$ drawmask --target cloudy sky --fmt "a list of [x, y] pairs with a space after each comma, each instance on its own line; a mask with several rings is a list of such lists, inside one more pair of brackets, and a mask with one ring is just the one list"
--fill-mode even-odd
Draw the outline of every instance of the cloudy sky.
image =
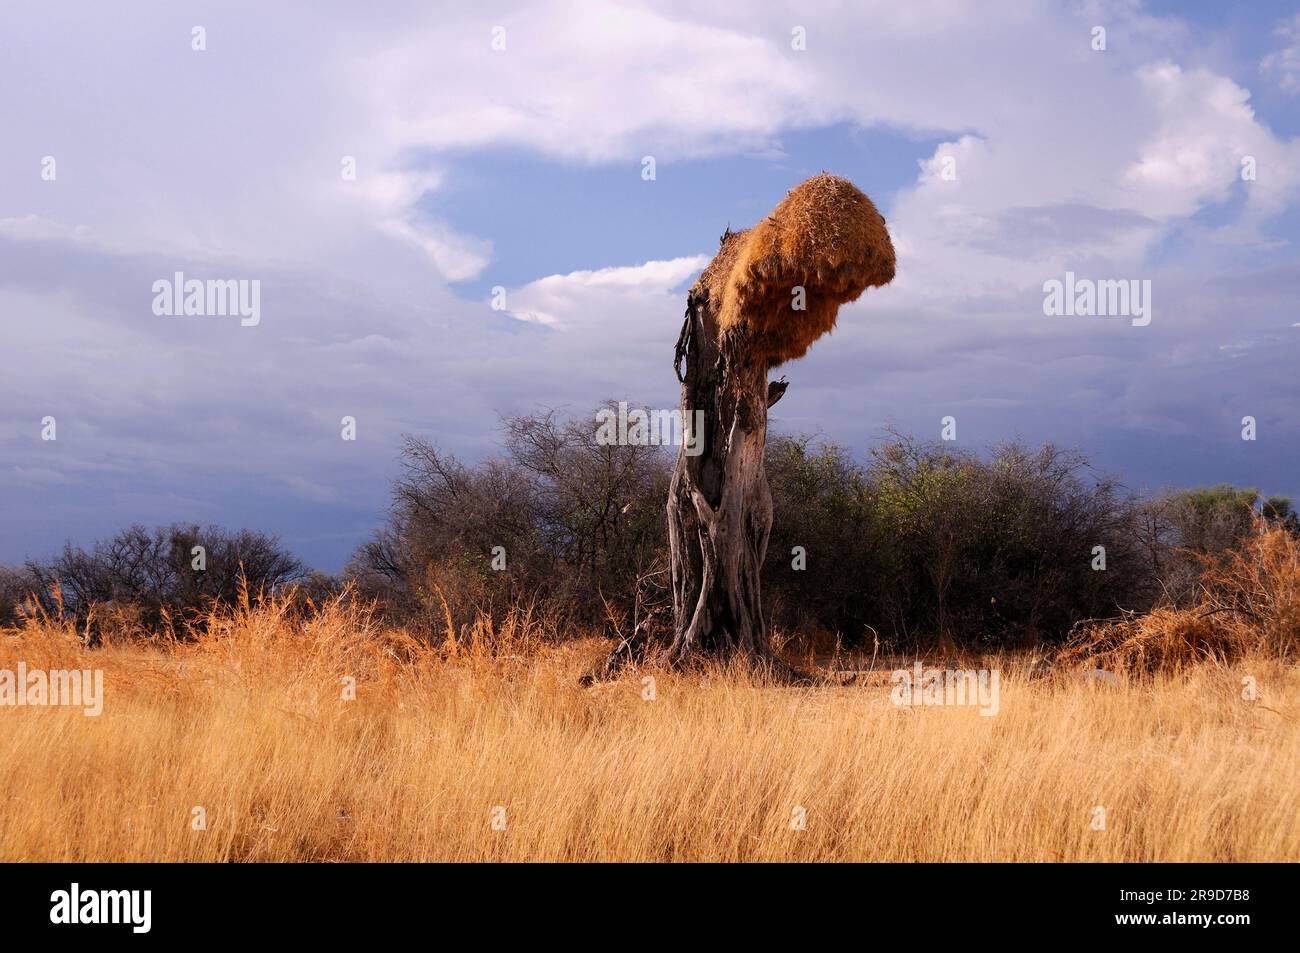
[[[671, 408], [678, 395], [670, 361], [688, 288], [728, 227], [750, 226], [799, 181], [824, 169], [851, 178], [885, 213], [898, 251], [898, 279], [841, 311], [838, 329], [785, 371], [792, 383], [772, 422], [776, 430], [816, 433], [865, 451], [889, 424], [937, 439], [942, 416], [956, 417], [959, 444], [978, 448], [1012, 436], [1079, 447], [1135, 489], [1230, 481], [1300, 498], [1300, 257], [1300, 17], [1295, 4], [886, 2], [477, 4], [297, 2], [3, 3], [0, 26], [0, 563], [47, 555], [131, 523], [208, 522], [273, 531], [312, 565], [335, 571], [382, 519], [402, 433], [420, 434], [472, 461], [495, 452], [499, 416], [553, 406], [584, 416], [606, 398]], [[1043, 284], [1070, 271], [1082, 278], [1150, 280], [1153, 319], [1044, 315]], [[174, 276], [261, 281], [260, 320], [154, 314], [154, 282]], [[355, 417], [357, 440], [341, 440], [342, 417]], [[1245, 415], [1257, 419], [1257, 440], [1240, 439]], [[43, 418], [55, 417], [57, 440], [42, 440]], [[490, 307], [496, 286], [506, 289], [505, 311]]]

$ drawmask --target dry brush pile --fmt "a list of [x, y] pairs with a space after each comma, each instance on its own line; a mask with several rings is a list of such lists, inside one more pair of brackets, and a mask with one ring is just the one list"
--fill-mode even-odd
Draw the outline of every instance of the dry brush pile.
[[1089, 663], [1111, 671], [1142, 675], [1173, 671], [1204, 663], [1226, 663], [1250, 656], [1265, 656], [1293, 664], [1300, 658], [1300, 538], [1286, 529], [1259, 523], [1253, 533], [1236, 548], [1224, 553], [1198, 557], [1204, 568], [1194, 599], [1187, 607], [1159, 606], [1146, 613], [1129, 613], [1120, 618], [1086, 623], [1058, 656], [1058, 664], [1068, 667]]

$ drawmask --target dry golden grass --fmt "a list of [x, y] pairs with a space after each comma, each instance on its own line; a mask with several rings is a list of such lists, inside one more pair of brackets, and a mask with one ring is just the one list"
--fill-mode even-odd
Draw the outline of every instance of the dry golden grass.
[[[86, 650], [67, 627], [49, 621], [0, 637], [0, 667], [103, 668], [107, 696], [99, 718], [60, 708], [0, 708], [0, 860], [1024, 860], [1300, 860], [1300, 672], [1277, 661], [1243, 659], [1107, 688], [1068, 678], [1031, 679], [1020, 659], [985, 660], [1003, 670], [999, 715], [983, 718], [975, 708], [900, 708], [891, 703], [887, 676], [855, 687], [777, 688], [735, 673], [655, 674], [655, 698], [645, 699], [644, 673], [584, 690], [577, 677], [609, 647], [595, 639], [562, 645], [528, 644], [530, 623], [522, 617], [469, 643], [428, 647], [379, 627], [358, 609], [334, 604], [313, 620], [296, 619], [283, 605], [267, 604], [229, 613], [202, 644], [120, 644]], [[344, 675], [357, 678], [356, 700], [341, 700]], [[1242, 699], [1242, 678], [1258, 681], [1258, 700]], [[194, 807], [206, 809], [207, 830], [191, 829]], [[1092, 830], [1094, 807], [1106, 808], [1106, 830]], [[806, 830], [790, 826], [796, 806], [807, 810]], [[505, 830], [493, 830], [493, 810], [504, 807]]]

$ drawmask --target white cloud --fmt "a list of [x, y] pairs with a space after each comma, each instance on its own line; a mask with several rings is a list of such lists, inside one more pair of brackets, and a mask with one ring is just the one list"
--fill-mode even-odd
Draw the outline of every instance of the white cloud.
[[[731, 151], [739, 144], [758, 145], [789, 124], [811, 125], [834, 116], [824, 108], [815, 77], [783, 53], [772, 38], [756, 35], [748, 29], [707, 25], [694, 18], [665, 16], [649, 4], [613, 3], [596, 7], [583, 3], [561, 2], [544, 5], [518, 5], [508, 10], [438, 17], [437, 24], [411, 31], [373, 60], [357, 65], [356, 82], [369, 91], [375, 113], [388, 140], [438, 150], [520, 145], [563, 159], [593, 163], [637, 159], [648, 152], [663, 160]], [[490, 49], [495, 26], [505, 27], [506, 49]]]
[[437, 221], [419, 222], [413, 218], [382, 220], [377, 226], [381, 232], [398, 238], [419, 249], [448, 281], [460, 281], [477, 277], [490, 261], [491, 241], [461, 235]]
[[547, 276], [508, 293], [511, 314], [519, 319], [533, 321], [562, 330], [589, 328], [607, 331], [614, 329], [635, 334], [639, 312], [649, 308], [679, 309], [683, 297], [675, 292], [686, 280], [695, 276], [708, 264], [711, 256], [698, 255], [661, 261], [650, 261], [636, 266], [619, 266]]
[[89, 241], [93, 232], [85, 225], [68, 225], [50, 220], [34, 214], [29, 214], [21, 217], [0, 218], [0, 236], [22, 241]]
[[1297, 142], [1284, 143], [1259, 123], [1249, 102], [1250, 93], [1227, 78], [1201, 70], [1186, 71], [1169, 62], [1144, 67], [1137, 75], [1146, 98], [1155, 105], [1156, 129], [1124, 174], [1124, 184], [1132, 189], [1131, 204], [1150, 216], [1188, 217], [1205, 204], [1225, 200], [1242, 182], [1242, 159], [1254, 157], [1258, 178], [1250, 183], [1249, 200], [1264, 213], [1275, 213], [1294, 198], [1300, 174], [1291, 158], [1297, 155]]
[[1273, 32], [1287, 42], [1285, 46], [1265, 56], [1260, 64], [1261, 70], [1265, 75], [1274, 78], [1280, 88], [1289, 93], [1300, 93], [1300, 13], [1296, 13], [1290, 20], [1282, 21]]

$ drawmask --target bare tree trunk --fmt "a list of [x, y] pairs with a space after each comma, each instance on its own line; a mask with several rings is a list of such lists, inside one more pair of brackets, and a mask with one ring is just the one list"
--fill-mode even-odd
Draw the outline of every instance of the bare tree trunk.
[[[772, 499], [764, 468], [768, 399], [767, 364], [748, 355], [742, 341], [719, 337], [717, 317], [704, 294], [689, 297], [678, 357], [683, 424], [693, 428], [702, 410], [702, 433], [692, 435], [703, 451], [689, 456], [685, 440], [679, 451], [667, 505], [672, 571], [674, 634], [668, 653], [669, 664], [680, 665], [692, 658], [741, 656], [755, 661], [774, 662], [762, 609], [760, 577], [772, 522]], [[681, 359], [685, 358], [685, 375], [680, 374]]]

